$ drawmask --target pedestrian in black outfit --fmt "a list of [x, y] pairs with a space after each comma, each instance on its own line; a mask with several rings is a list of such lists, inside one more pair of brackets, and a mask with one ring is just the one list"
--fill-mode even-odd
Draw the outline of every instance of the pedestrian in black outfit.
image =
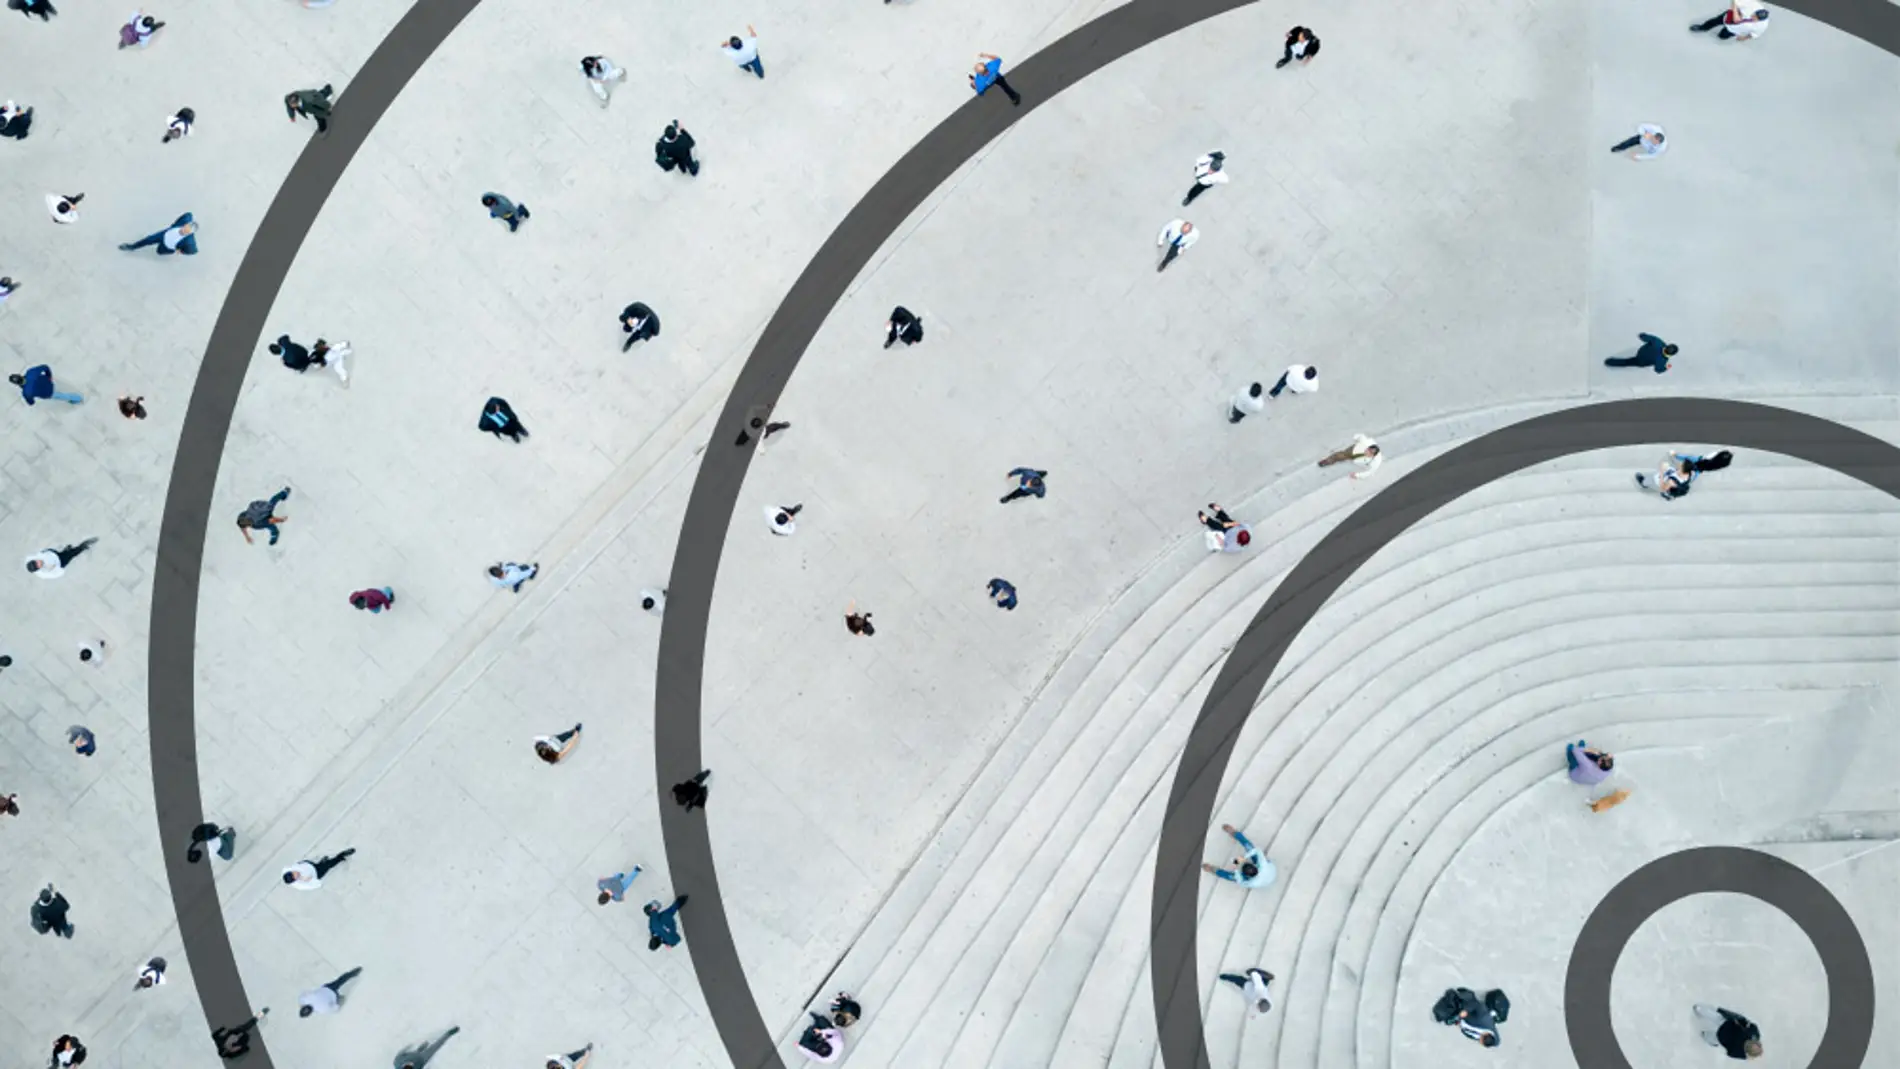
[[1277, 70], [1297, 59], [1304, 65], [1310, 62], [1320, 51], [1320, 41], [1309, 28], [1296, 26], [1286, 34], [1283, 56], [1275, 65]]
[[623, 311], [620, 320], [623, 330], [627, 335], [622, 348], [623, 353], [628, 351], [634, 343], [660, 336], [660, 321], [652, 309], [643, 303], [636, 301], [627, 306]]
[[1604, 362], [1607, 367], [1649, 367], [1659, 374], [1668, 370], [1673, 356], [1679, 351], [1677, 345], [1666, 343], [1658, 337], [1647, 333], [1639, 333], [1638, 337], [1642, 344], [1638, 351], [1631, 357], [1607, 358]]
[[[33, 118], [33, 107], [19, 108], [10, 100], [0, 107], [0, 137], [23, 140], [28, 136]], [[67, 198], [75, 204], [77, 198]]]
[[883, 347], [888, 349], [898, 340], [909, 346], [922, 341], [924, 335], [921, 319], [902, 306], [896, 306], [887, 322], [887, 339]]
[[54, 1044], [48, 1069], [61, 1069], [80, 1065], [86, 1060], [87, 1050], [77, 1037], [67, 1034], [58, 1038]]
[[694, 139], [675, 119], [667, 126], [655, 146], [656, 163], [662, 170], [669, 171], [678, 170], [682, 175], [695, 176], [699, 173], [700, 163], [693, 157]]
[[234, 858], [234, 847], [237, 833], [235, 828], [225, 828], [213, 823], [202, 823], [193, 829], [190, 845], [186, 854], [187, 861], [195, 864], [202, 860], [204, 845], [214, 842], [218, 843], [216, 851], [221, 860], [229, 861]]
[[279, 357], [285, 368], [302, 373], [313, 363], [309, 348], [294, 342], [286, 333], [267, 346], [267, 350], [272, 354]]
[[1692, 1007], [1702, 1037], [1710, 1046], [1720, 1046], [1732, 1059], [1743, 1060], [1759, 1058], [1763, 1052], [1760, 1029], [1745, 1017], [1732, 1011], [1697, 1003]]
[[36, 15], [44, 21], [50, 21], [50, 17], [59, 13], [49, 0], [8, 0], [8, 5], [10, 9], [21, 11], [23, 15], [30, 17]]
[[452, 1026], [439, 1038], [429, 1043], [418, 1045], [408, 1048], [397, 1054], [392, 1063], [395, 1069], [424, 1069], [429, 1060], [435, 1056], [448, 1039], [459, 1033], [459, 1026]]
[[1034, 496], [1040, 499], [1046, 495], [1046, 485], [1044, 481], [1048, 471], [1019, 467], [1009, 471], [1009, 477], [1017, 480], [1017, 486], [999, 500], [1003, 503], [1008, 503], [1021, 497]]
[[704, 808], [710, 793], [705, 785], [711, 770], [702, 770], [690, 779], [671, 787], [675, 802], [689, 812], [695, 808]]
[[861, 637], [873, 637], [876, 633], [876, 629], [872, 621], [872, 613], [868, 611], [859, 613], [854, 599], [848, 607], [845, 616], [845, 623], [850, 634]]
[[70, 940], [75, 930], [66, 917], [70, 907], [68, 901], [49, 883], [40, 893], [29, 914], [33, 929], [40, 934], [53, 933]]
[[498, 397], [491, 397], [486, 404], [478, 428], [499, 438], [504, 436], [517, 443], [530, 434], [507, 401]]
[[240, 1057], [249, 1052], [252, 1032], [269, 1012], [269, 1007], [257, 1011], [248, 1020], [234, 1028], [219, 1028], [213, 1031], [212, 1036], [220, 1058], [228, 1060]]
[[348, 859], [356, 852], [355, 848], [348, 848], [335, 855], [320, 858], [314, 861], [304, 859], [284, 870], [282, 874], [282, 880], [285, 884], [295, 886], [300, 889], [313, 890], [319, 888], [324, 875]]
[[332, 85], [327, 84], [319, 89], [294, 91], [286, 95], [285, 104], [289, 120], [294, 122], [300, 117], [310, 117], [316, 121], [318, 136], [327, 136], [328, 122], [331, 110]]
[[1197, 512], [1197, 519], [1212, 532], [1221, 533], [1237, 525], [1236, 521], [1222, 508], [1213, 502], [1206, 507], [1212, 511], [1212, 515], [1205, 511]]

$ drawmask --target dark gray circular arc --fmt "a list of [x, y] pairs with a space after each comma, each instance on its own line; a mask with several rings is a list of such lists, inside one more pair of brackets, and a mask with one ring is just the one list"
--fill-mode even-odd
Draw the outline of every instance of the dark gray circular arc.
[[1610, 987], [1615, 968], [1629, 940], [1647, 919], [1677, 901], [1701, 893], [1745, 894], [1775, 907], [1794, 921], [1817, 949], [1827, 978], [1829, 999], [1826, 1028], [1809, 1069], [1847, 1069], [1864, 1064], [1874, 1028], [1875, 982], [1869, 953], [1851, 916], [1827, 888], [1801, 867], [1761, 851], [1737, 847], [1705, 847], [1679, 851], [1650, 862], [1623, 879], [1605, 896], [1583, 926], [1568, 965], [1565, 983], [1564, 1015], [1570, 1045], [1583, 1069], [1634, 1069], [1616, 1039], [1611, 1016]]
[[[1670, 442], [1717, 442], [1737, 448], [1779, 453], [1830, 468], [1900, 499], [1900, 448], [1867, 434], [1815, 416], [1760, 404], [1710, 399], [1658, 398], [1593, 404], [1532, 418], [1491, 432], [1439, 456], [1382, 489], [1331, 531], [1284, 577], [1232, 647], [1187, 739], [1170, 793], [1155, 868], [1151, 914], [1151, 977], [1164, 1061], [1168, 1069], [1209, 1069], [1200, 1011], [1201, 978], [1196, 957], [1201, 855], [1220, 786], [1239, 734], [1291, 643], [1338, 589], [1377, 552], [1427, 516], [1465, 494], [1534, 465], [1575, 454], [1613, 447]], [[1585, 1062], [1582, 1069], [1612, 1069]]]

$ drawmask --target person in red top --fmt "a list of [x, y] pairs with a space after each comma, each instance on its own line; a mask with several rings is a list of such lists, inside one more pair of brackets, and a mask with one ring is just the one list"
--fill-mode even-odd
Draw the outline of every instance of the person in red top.
[[373, 613], [379, 613], [386, 608], [393, 608], [394, 596], [393, 589], [386, 587], [381, 588], [368, 588], [352, 593], [349, 600], [353, 607]]

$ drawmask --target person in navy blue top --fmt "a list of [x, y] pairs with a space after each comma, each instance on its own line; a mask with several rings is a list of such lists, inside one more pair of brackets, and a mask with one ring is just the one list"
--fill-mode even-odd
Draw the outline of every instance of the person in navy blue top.
[[133, 251], [147, 246], [158, 245], [158, 255], [171, 255], [181, 253], [185, 255], [196, 255], [198, 251], [195, 235], [197, 226], [191, 212], [186, 212], [175, 220], [169, 228], [149, 235], [135, 242], [122, 244], [118, 247], [124, 251]]
[[988, 593], [999, 607], [1005, 610], [1013, 610], [1018, 604], [1016, 588], [1006, 580], [1001, 578], [994, 578], [988, 582]]
[[675, 917], [676, 913], [689, 900], [687, 895], [679, 895], [670, 906], [661, 909], [658, 899], [648, 903], [643, 907], [648, 919], [650, 936], [649, 950], [658, 950], [662, 945], [670, 947], [679, 945], [681, 938]]
[[22, 374], [8, 375], [8, 381], [20, 388], [24, 400], [30, 406], [41, 400], [49, 399], [65, 401], [71, 404], [80, 404], [83, 400], [83, 395], [56, 391], [50, 366], [43, 364], [30, 368]]
[[981, 96], [992, 85], [999, 87], [1011, 101], [1012, 105], [1019, 106], [1022, 100], [1021, 96], [1007, 83], [1000, 70], [1000, 57], [987, 53], [979, 53], [979, 58], [970, 77], [971, 84], [977, 95]]
[[1643, 343], [1634, 356], [1623, 358], [1608, 358], [1604, 362], [1607, 367], [1649, 367], [1659, 374], [1669, 370], [1670, 360], [1678, 351], [1678, 347], [1648, 333], [1638, 333], [1639, 340]]
[[1017, 480], [1017, 486], [1009, 493], [1000, 499], [1003, 504], [1022, 497], [1031, 496], [1042, 498], [1046, 495], [1046, 486], [1044, 481], [1047, 471], [1021, 467], [1009, 471], [1009, 477]]

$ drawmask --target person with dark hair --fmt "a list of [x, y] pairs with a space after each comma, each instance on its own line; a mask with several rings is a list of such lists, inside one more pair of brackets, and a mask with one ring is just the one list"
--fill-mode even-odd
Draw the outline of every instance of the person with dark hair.
[[72, 562], [98, 541], [94, 536], [76, 545], [68, 545], [58, 549], [47, 548], [27, 559], [25, 563], [26, 571], [40, 578], [51, 579], [60, 577]]
[[1031, 496], [1041, 499], [1046, 495], [1045, 477], [1048, 471], [1022, 467], [1010, 469], [1008, 477], [1018, 482], [1015, 488], [1001, 498], [1001, 503], [1008, 503], [1019, 498]]
[[699, 173], [700, 165], [693, 155], [693, 149], [696, 143], [688, 131], [675, 118], [665, 129], [655, 146], [656, 165], [667, 172], [677, 170], [681, 175], [695, 176]]
[[478, 428], [499, 438], [506, 437], [518, 444], [531, 434], [506, 400], [498, 397], [491, 397], [485, 405]]
[[1182, 202], [1182, 206], [1187, 206], [1214, 185], [1227, 183], [1230, 177], [1223, 171], [1225, 154], [1217, 150], [1197, 158], [1194, 169], [1194, 181]]
[[1295, 394], [1316, 392], [1318, 388], [1316, 367], [1296, 364], [1288, 367], [1279, 378], [1269, 393], [1269, 398], [1276, 398], [1284, 391], [1289, 389]]
[[1263, 1015], [1270, 1011], [1272, 1007], [1269, 985], [1275, 979], [1274, 974], [1256, 966], [1246, 969], [1243, 975], [1221, 973], [1219, 978], [1240, 988], [1248, 999], [1256, 1015]]
[[578, 737], [582, 731], [582, 723], [577, 723], [573, 728], [552, 736], [536, 736], [533, 741], [534, 752], [539, 759], [549, 764], [557, 764], [567, 756], [578, 742]]
[[33, 107], [20, 108], [10, 99], [0, 105], [0, 137], [23, 141], [29, 134], [33, 118]]
[[77, 1037], [67, 1034], [59, 1037], [54, 1044], [48, 1069], [63, 1069], [80, 1065], [86, 1060], [87, 1050]]
[[235, 828], [225, 828], [213, 823], [202, 823], [193, 829], [186, 855], [187, 862], [195, 864], [203, 859], [203, 846], [213, 842], [217, 843], [216, 853], [222, 860], [231, 861], [234, 857], [234, 849], [237, 833]]
[[30, 922], [35, 931], [41, 934], [53, 933], [67, 939], [72, 939], [75, 929], [68, 920], [69, 902], [49, 883], [40, 893], [30, 912]]
[[1167, 224], [1160, 233], [1156, 243], [1157, 247], [1165, 245], [1166, 250], [1162, 259], [1157, 266], [1157, 272], [1161, 272], [1179, 256], [1199, 240], [1200, 235], [1193, 223], [1182, 219], [1176, 219]]
[[130, 47], [144, 48], [148, 46], [156, 32], [166, 24], [145, 13], [141, 10], [135, 10], [131, 19], [120, 30], [119, 49]]
[[1010, 582], [1003, 578], [997, 577], [990, 580], [987, 585], [988, 595], [1000, 609], [1011, 611], [1018, 605], [1017, 589]]
[[166, 133], [161, 143], [167, 143], [190, 135], [195, 118], [195, 111], [189, 107], [183, 107], [173, 114], [168, 120]]
[[386, 609], [391, 609], [395, 600], [393, 588], [384, 587], [382, 588], [367, 588], [352, 593], [349, 597], [349, 602], [355, 609], [368, 611], [373, 614], [379, 614]]
[[1696, 475], [1725, 469], [1732, 463], [1733, 455], [1729, 450], [1722, 450], [1708, 457], [1699, 457], [1687, 458], [1690, 470]]
[[734, 35], [719, 45], [720, 50], [726, 54], [740, 69], [752, 72], [761, 80], [765, 76], [757, 45], [757, 33], [749, 23], [746, 28], [747, 38]]
[[198, 228], [191, 212], [186, 212], [176, 219], [169, 228], [151, 234], [132, 243], [123, 243], [118, 247], [123, 251], [131, 251], [150, 246], [157, 246], [157, 254], [161, 256], [179, 254], [190, 256], [197, 254], [198, 250], [195, 234]]
[[1586, 740], [1580, 740], [1566, 746], [1566, 758], [1569, 780], [1581, 785], [1592, 786], [1600, 783], [1609, 776], [1615, 766], [1612, 754], [1593, 748], [1587, 748]]
[[902, 305], [895, 307], [886, 323], [887, 335], [883, 348], [888, 349], [895, 343], [901, 341], [908, 347], [923, 340], [924, 334], [922, 320]]
[[1218, 868], [1210, 863], [1203, 863], [1202, 870], [1251, 890], [1269, 886], [1277, 879], [1277, 867], [1241, 832], [1231, 824], [1224, 824], [1221, 829], [1234, 838], [1244, 852], [1244, 856], [1231, 862], [1233, 869]]
[[1209, 531], [1219, 534], [1240, 525], [1222, 507], [1210, 502], [1207, 507], [1212, 513], [1205, 511], [1197, 511], [1197, 518]]
[[459, 1026], [451, 1026], [444, 1034], [434, 1041], [406, 1048], [395, 1056], [392, 1063], [394, 1069], [423, 1069], [449, 1039], [459, 1033]]
[[710, 794], [706, 784], [711, 770], [702, 770], [690, 779], [674, 785], [671, 789], [675, 802], [689, 812], [695, 808], [704, 808]]
[[612, 61], [604, 56], [587, 56], [580, 61], [581, 68], [590, 88], [599, 99], [601, 108], [609, 106], [613, 83], [625, 81], [626, 71], [614, 65]]
[[118, 408], [123, 418], [142, 420], [146, 419], [148, 414], [142, 403], [143, 396], [135, 397], [128, 395], [118, 398]]
[[8, 0], [8, 8], [19, 11], [27, 17], [38, 16], [45, 22], [50, 21], [50, 17], [57, 14], [57, 10], [49, 0]]
[[0, 816], [19, 816], [20, 810], [17, 801], [18, 793], [10, 793], [0, 797]]
[[348, 859], [357, 851], [353, 848], [347, 848], [336, 855], [322, 857], [314, 861], [308, 859], [302, 860], [283, 870], [282, 882], [301, 890], [314, 890], [322, 887], [322, 878], [330, 871]]
[[502, 220], [512, 233], [517, 231], [520, 223], [530, 218], [530, 213], [525, 204], [518, 205], [505, 195], [486, 191], [481, 197], [481, 204], [488, 209], [490, 217]]
[[547, 1056], [545, 1060], [545, 1069], [584, 1069], [591, 1058], [591, 1052], [594, 1045], [590, 1042], [580, 1050], [564, 1054], [556, 1054]]
[[220, 1058], [228, 1060], [240, 1057], [249, 1052], [252, 1032], [269, 1013], [269, 1008], [265, 1007], [255, 1012], [247, 1021], [233, 1028], [221, 1027], [213, 1031], [212, 1036]]
[[1648, 333], [1639, 333], [1638, 337], [1642, 344], [1633, 356], [1607, 358], [1604, 362], [1607, 367], [1649, 367], [1659, 374], [1667, 371], [1671, 365], [1671, 358], [1679, 352], [1678, 347]]
[[851, 1027], [863, 1014], [862, 1006], [846, 992], [839, 992], [834, 998], [829, 1007], [829, 1012], [836, 1027], [841, 1029]]
[[341, 993], [341, 987], [363, 971], [360, 966], [349, 970], [328, 983], [299, 994], [299, 1017], [308, 1017], [314, 1014], [330, 1014], [339, 1012], [345, 1000]]
[[96, 737], [93, 731], [81, 725], [73, 725], [68, 728], [66, 733], [69, 743], [78, 755], [88, 757], [92, 756], [97, 752]]
[[512, 562], [502, 562], [490, 567], [487, 571], [491, 584], [498, 588], [510, 589], [513, 593], [518, 594], [525, 583], [537, 577], [539, 567], [538, 563], [525, 565]]
[[268, 499], [253, 500], [236, 519], [236, 525], [248, 544], [255, 544], [250, 532], [254, 530], [265, 530], [269, 532], [269, 546], [277, 544], [280, 533], [277, 525], [287, 521], [288, 517], [276, 517], [275, 508], [291, 495], [291, 488], [285, 487]]
[[317, 124], [318, 137], [327, 136], [328, 122], [331, 112], [332, 85], [326, 84], [318, 90], [298, 90], [286, 95], [285, 104], [289, 120], [294, 122], [300, 117], [311, 117]]
[[642, 867], [636, 864], [627, 870], [597, 880], [598, 897], [597, 903], [603, 906], [613, 902], [623, 901], [626, 893], [632, 883], [643, 871]]
[[1761, 1057], [1763, 1052], [1760, 1028], [1744, 1016], [1722, 1008], [1696, 1003], [1692, 1008], [1703, 1040], [1710, 1045], [1721, 1047], [1732, 1059], [1749, 1060]]
[[812, 1022], [801, 1035], [797, 1043], [798, 1050], [808, 1060], [822, 1064], [834, 1063], [842, 1057], [844, 1050], [843, 1034], [827, 1016], [812, 1011], [809, 1015]]
[[1651, 123], [1638, 123], [1634, 135], [1614, 145], [1611, 150], [1614, 153], [1622, 153], [1635, 148], [1628, 158], [1636, 160], [1647, 160], [1657, 158], [1667, 150], [1666, 136], [1664, 131], [1659, 125]]
[[83, 395], [58, 391], [49, 365], [44, 364], [31, 367], [21, 374], [8, 375], [8, 381], [19, 388], [23, 399], [30, 407], [40, 400], [58, 400], [77, 405], [83, 402]]
[[[1493, 1008], [1503, 996], [1501, 991], [1488, 992], [1482, 999], [1476, 998], [1470, 989], [1457, 989], [1460, 997], [1460, 1006], [1456, 1021], [1461, 1034], [1487, 1048], [1498, 1047], [1502, 1041], [1496, 1026], [1504, 1017]], [[1508, 1000], [1502, 1005], [1508, 1008]]]
[[353, 354], [353, 350], [347, 340], [333, 345], [320, 337], [315, 343], [311, 351], [310, 360], [312, 364], [334, 371], [345, 388], [349, 387], [349, 377], [346, 363], [347, 357]]
[[78, 205], [85, 199], [85, 194], [50, 194], [44, 194], [44, 202], [53, 221], [58, 224], [67, 225], [76, 222], [79, 218]]
[[656, 590], [648, 588], [640, 590], [640, 605], [643, 610], [657, 616], [663, 616], [666, 602], [667, 591], [663, 589]]
[[21, 283], [8, 276], [0, 276], [0, 303], [2, 303], [20, 287]]
[[1245, 389], [1236, 393], [1230, 400], [1228, 417], [1230, 424], [1238, 424], [1249, 414], [1259, 413], [1264, 410], [1265, 404], [1263, 397], [1264, 388], [1261, 383], [1253, 382]]
[[1351, 473], [1349, 477], [1355, 480], [1362, 480], [1372, 475], [1382, 463], [1382, 450], [1374, 440], [1364, 434], [1356, 434], [1351, 445], [1335, 452], [1318, 462], [1318, 466], [1325, 467], [1350, 461], [1360, 465], [1363, 470]]
[[267, 346], [267, 351], [278, 357], [285, 367], [301, 374], [312, 364], [312, 356], [308, 348], [292, 340], [288, 335], [284, 334]]
[[681, 939], [675, 915], [689, 899], [687, 895], [678, 895], [671, 905], [662, 908], [658, 900], [649, 901], [643, 908], [648, 920], [650, 936], [648, 950], [657, 950], [662, 946], [671, 947], [679, 945]]
[[1001, 62], [1000, 57], [987, 53], [980, 53], [970, 77], [970, 83], [977, 96], [983, 95], [990, 86], [994, 85], [1002, 90], [1014, 106], [1020, 106], [1022, 99], [1021, 95], [1011, 87], [1002, 74], [1000, 66]]
[[796, 532], [795, 518], [804, 506], [800, 503], [792, 506], [768, 507], [764, 511], [770, 529], [775, 535], [790, 536]]
[[1729, 9], [1707, 20], [1689, 26], [1691, 32], [1704, 33], [1721, 26], [1718, 37], [1724, 40], [1748, 40], [1760, 36], [1767, 27], [1770, 14], [1769, 10], [1754, 0], [1732, 0]]
[[1688, 495], [1695, 473], [1689, 460], [1672, 451], [1659, 468], [1653, 486], [1645, 473], [1635, 473], [1635, 481], [1640, 489], [1656, 492], [1666, 500], [1673, 500]]
[[623, 330], [627, 336], [623, 343], [622, 352], [626, 352], [637, 342], [658, 337], [661, 331], [661, 324], [654, 310], [642, 302], [636, 301], [625, 307], [619, 319]]
[[136, 973], [135, 990], [146, 990], [166, 983], [164, 972], [168, 966], [166, 960], [161, 957], [153, 957]]
[[876, 634], [875, 628], [871, 621], [872, 614], [868, 612], [858, 613], [855, 599], [848, 605], [845, 617], [845, 623], [849, 633], [863, 637], [870, 637]]
[[1304, 67], [1320, 52], [1321, 42], [1311, 30], [1302, 26], [1296, 26], [1286, 33], [1283, 57], [1275, 63], [1276, 69], [1282, 68], [1295, 60], [1299, 60]]

